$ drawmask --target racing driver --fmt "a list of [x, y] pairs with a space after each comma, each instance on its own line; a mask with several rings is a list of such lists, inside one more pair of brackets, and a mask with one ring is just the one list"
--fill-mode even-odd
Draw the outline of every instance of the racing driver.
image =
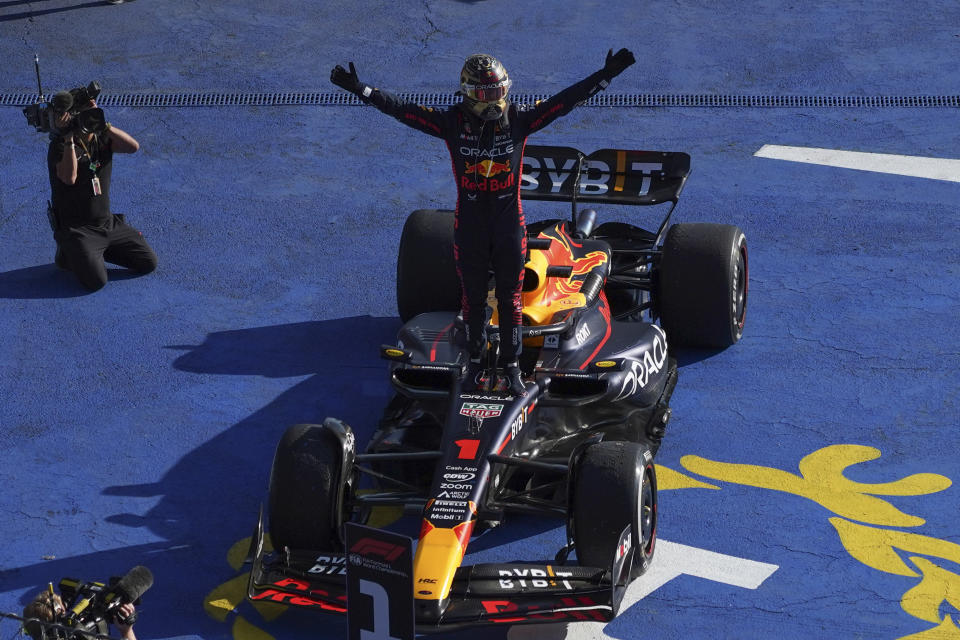
[[526, 394], [518, 364], [521, 347], [522, 304], [521, 296], [526, 255], [526, 233], [519, 193], [523, 149], [527, 137], [565, 114], [608, 85], [610, 80], [635, 62], [634, 54], [626, 49], [608, 52], [603, 68], [548, 99], [527, 107], [506, 100], [512, 82], [500, 61], [487, 54], [473, 54], [466, 59], [459, 78], [463, 101], [443, 111], [402, 100], [389, 92], [361, 83], [353, 63], [349, 62], [349, 71], [338, 64], [331, 72], [331, 81], [406, 125], [444, 140], [451, 154], [457, 189], [454, 242], [455, 263], [462, 289], [461, 303], [470, 361], [462, 388], [470, 391], [479, 387], [483, 371], [482, 354], [486, 341], [484, 329], [489, 268], [493, 267], [501, 337], [498, 364], [503, 370], [511, 393], [519, 397]]

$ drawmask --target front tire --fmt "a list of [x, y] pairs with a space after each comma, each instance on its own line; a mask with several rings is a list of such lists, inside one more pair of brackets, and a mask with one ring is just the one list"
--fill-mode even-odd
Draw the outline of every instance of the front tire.
[[277, 447], [271, 472], [269, 494], [269, 531], [274, 549], [338, 550], [342, 547], [341, 526], [347, 518], [346, 509], [349, 497], [349, 483], [341, 481], [345, 461], [344, 447], [335, 434], [320, 425], [299, 424], [291, 427], [285, 432]]
[[659, 309], [660, 321], [671, 344], [679, 346], [725, 348], [737, 342], [742, 337], [746, 311], [748, 284], [748, 270], [747, 247], [744, 233], [737, 226], [711, 223], [687, 223], [670, 226], [665, 239], [659, 277]]
[[610, 567], [621, 533], [628, 524], [636, 534], [631, 542], [635, 550], [630, 579], [641, 576], [651, 564], [655, 550], [657, 517], [657, 496], [656, 477], [652, 453], [646, 445], [624, 441], [599, 443], [588, 448], [577, 462], [574, 479], [573, 506], [573, 537], [580, 566]]

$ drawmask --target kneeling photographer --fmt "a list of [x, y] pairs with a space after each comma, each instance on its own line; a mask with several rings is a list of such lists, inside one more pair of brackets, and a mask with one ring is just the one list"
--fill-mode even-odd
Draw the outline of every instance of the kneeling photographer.
[[49, 104], [48, 125], [51, 135], [47, 159], [52, 198], [49, 214], [57, 245], [56, 263], [58, 267], [72, 271], [87, 290], [96, 291], [107, 283], [106, 261], [143, 274], [153, 271], [157, 265], [157, 257], [140, 232], [126, 223], [124, 216], [111, 213], [109, 196], [114, 153], [135, 153], [140, 144], [129, 134], [105, 121], [103, 110], [97, 107], [96, 102], [100, 89], [93, 81], [89, 86], [58, 92]]
[[138, 565], [121, 578], [112, 578], [107, 584], [96, 582], [83, 582], [70, 578], [64, 578], [59, 585], [60, 594], [55, 593], [51, 584], [48, 590], [40, 593], [24, 608], [22, 620], [24, 631], [34, 640], [83, 640], [107, 636], [111, 622], [119, 633], [122, 640], [137, 640], [133, 628], [137, 616], [135, 605], [140, 603], [140, 598], [153, 584], [153, 574], [145, 567]]

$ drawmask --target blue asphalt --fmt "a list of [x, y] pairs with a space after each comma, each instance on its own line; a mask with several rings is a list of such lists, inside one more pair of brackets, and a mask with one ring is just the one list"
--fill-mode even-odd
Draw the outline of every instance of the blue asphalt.
[[[266, 486], [273, 448], [287, 425], [336, 415], [353, 425], [363, 443], [390, 392], [375, 348], [395, 335], [394, 262], [402, 222], [413, 208], [451, 208], [454, 192], [444, 146], [362, 106], [114, 108], [107, 118], [142, 142], [140, 153], [115, 159], [112, 206], [142, 230], [159, 255], [159, 270], [139, 279], [113, 268], [106, 288], [89, 295], [52, 264], [54, 246], [46, 221], [45, 141], [13, 106], [0, 108], [0, 397], [0, 611], [18, 612], [37, 590], [64, 576], [100, 580], [144, 563], [157, 578], [142, 604], [141, 639], [345, 638], [343, 621], [295, 611], [276, 616], [232, 599], [244, 572], [231, 548], [250, 535]], [[614, 638], [901, 638], [927, 632], [960, 639], [960, 539], [958, 442], [960, 370], [960, 183], [761, 159], [753, 155], [764, 143], [939, 158], [960, 158], [960, 112], [955, 108], [582, 108], [530, 140], [540, 144], [686, 151], [694, 168], [674, 220], [734, 223], [746, 230], [750, 252], [750, 298], [744, 339], [726, 352], [683, 352], [673, 416], [657, 463], [713, 488], [675, 488], [660, 492], [660, 536], [667, 541], [778, 567], [756, 590], [681, 574], [629, 608], [604, 631]], [[866, 96], [957, 95], [960, 91], [960, 8], [955, 2], [751, 1], [737, 3], [440, 1], [408, 3], [134, 1], [116, 6], [98, 2], [4, 0], [0, 2], [0, 94], [34, 93], [33, 53], [39, 52], [46, 91], [100, 81], [106, 93], [331, 91], [329, 68], [353, 59], [363, 80], [394, 90], [451, 92], [464, 56], [482, 49], [503, 59], [519, 93], [553, 93], [600, 67], [607, 48], [630, 47], [639, 61], [612, 84], [608, 93]], [[557, 524], [521, 518], [476, 541], [467, 561], [549, 558], [563, 535]], [[845, 471], [851, 485], [835, 474], [805, 497], [790, 492], [782, 478], [762, 489], [772, 468], [796, 474], [801, 458], [818, 451], [851, 453], [853, 445], [872, 448], [877, 455]], [[601, 215], [655, 224], [660, 211], [601, 210]], [[567, 208], [528, 202], [528, 220], [566, 215]], [[830, 518], [852, 522], [856, 534], [841, 538]], [[0, 620], [0, 639], [15, 636], [16, 624]], [[719, 462], [744, 464], [723, 475]]]

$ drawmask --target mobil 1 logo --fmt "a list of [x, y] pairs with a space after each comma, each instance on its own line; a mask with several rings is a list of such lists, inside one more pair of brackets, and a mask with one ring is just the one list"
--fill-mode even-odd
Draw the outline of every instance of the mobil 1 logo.
[[413, 589], [412, 542], [409, 537], [353, 523], [345, 523], [348, 623], [350, 640], [415, 640], [415, 633]]

